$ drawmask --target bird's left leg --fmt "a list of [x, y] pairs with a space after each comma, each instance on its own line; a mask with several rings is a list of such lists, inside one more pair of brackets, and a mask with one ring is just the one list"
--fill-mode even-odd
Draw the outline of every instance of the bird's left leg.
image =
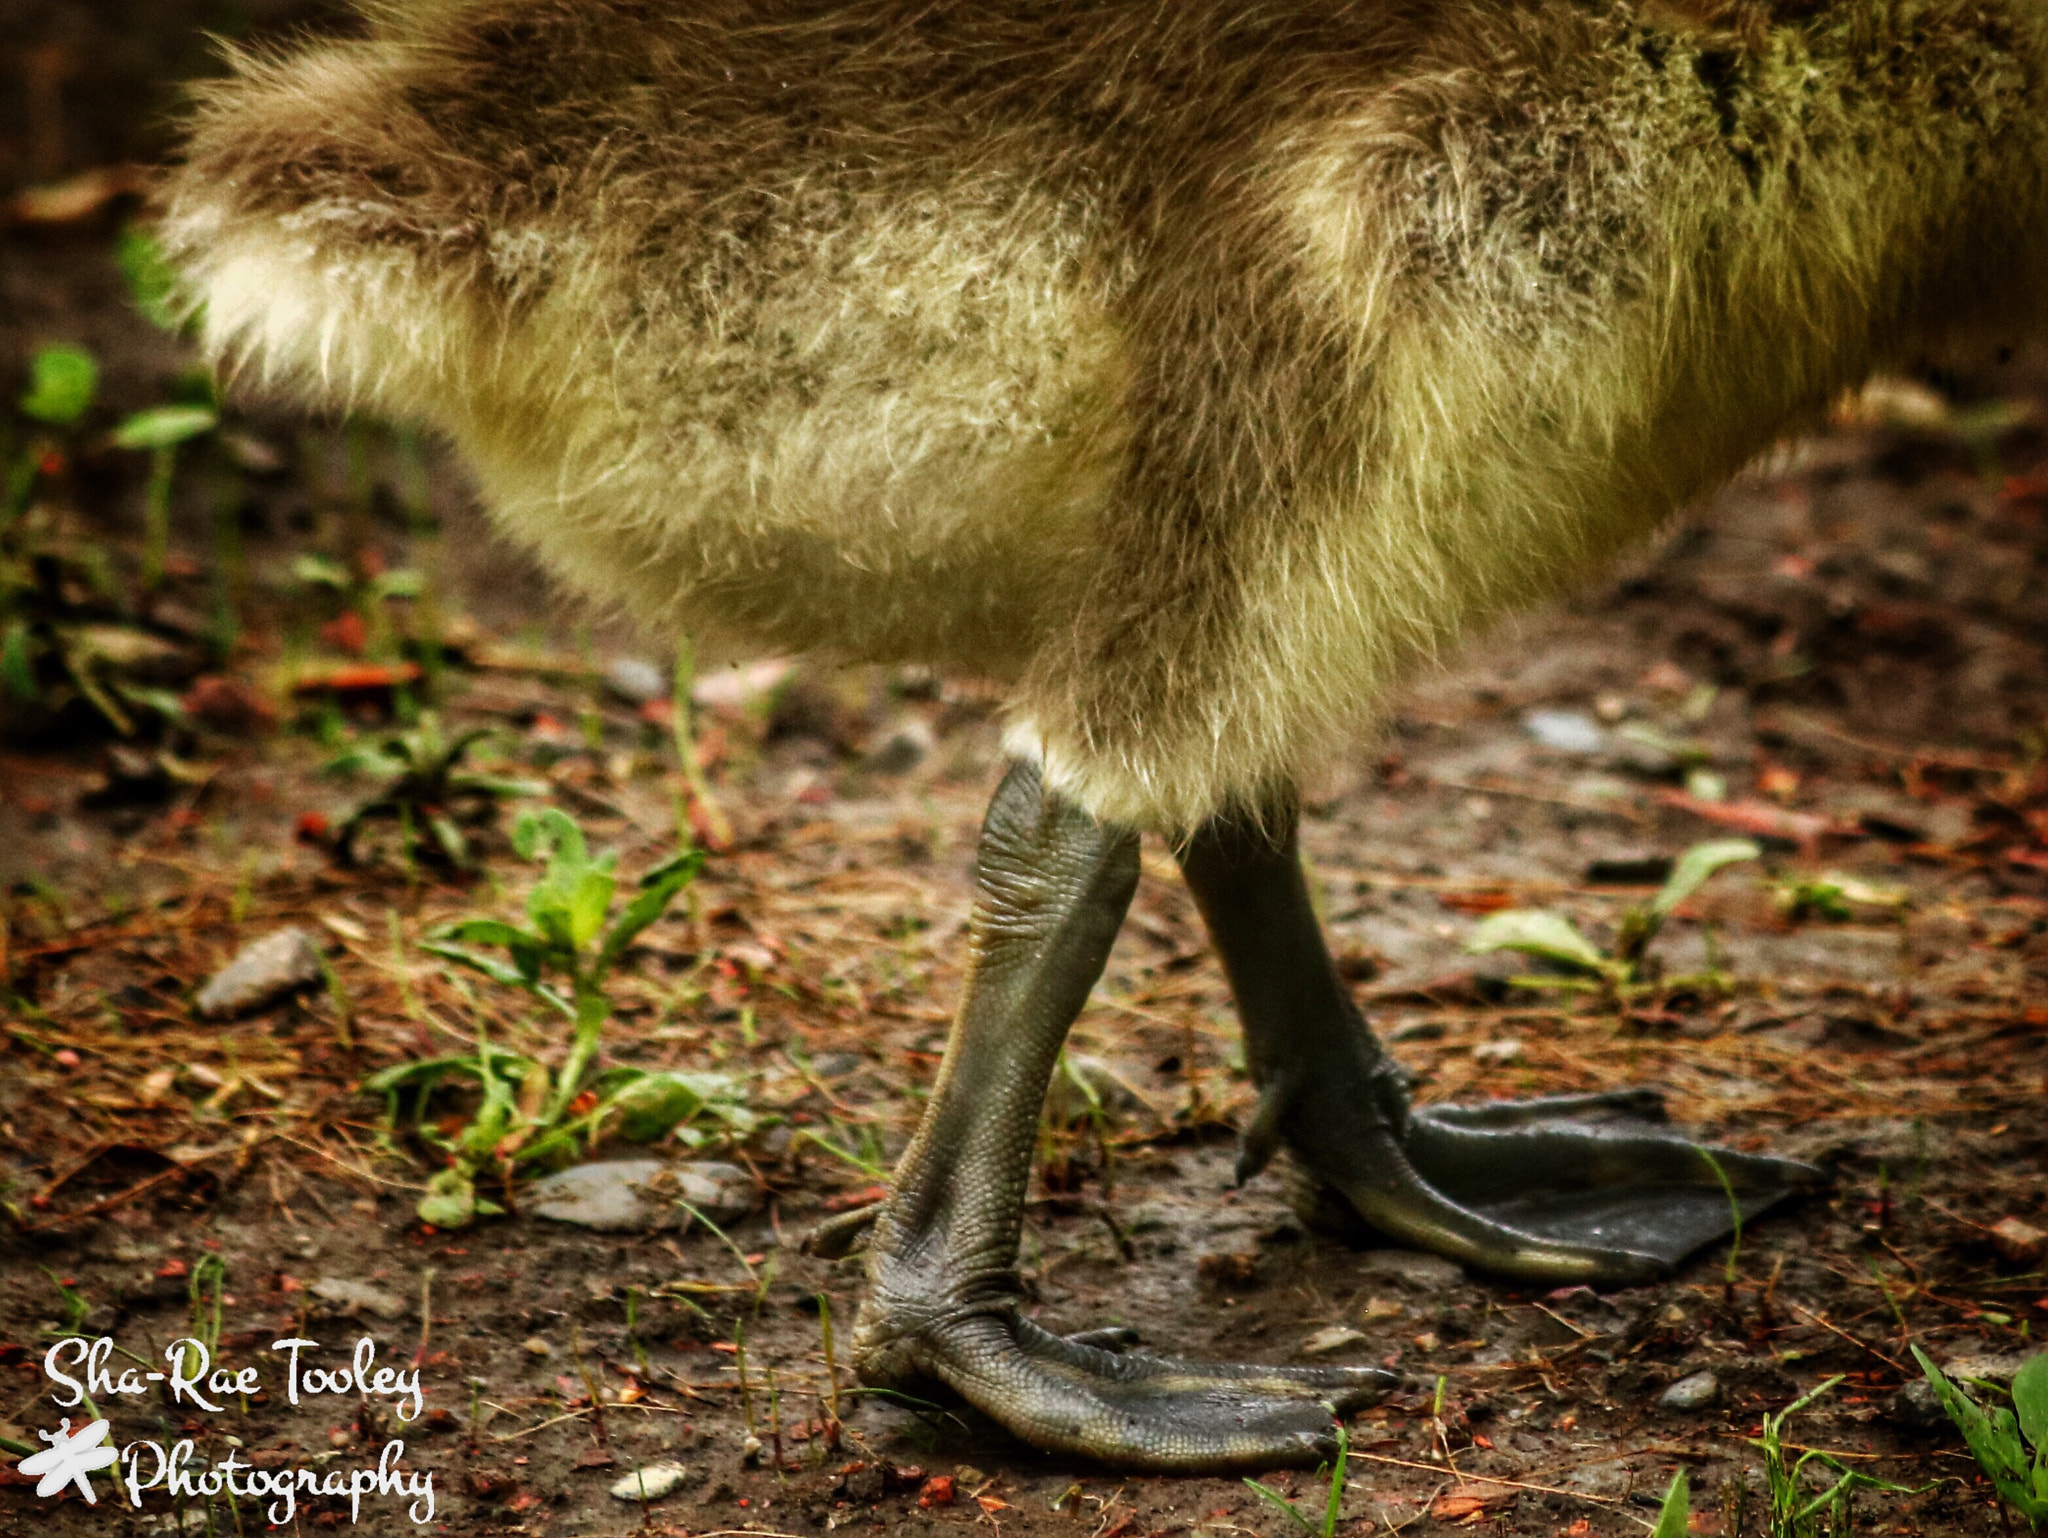
[[1316, 1461], [1332, 1451], [1335, 1417], [1377, 1395], [1393, 1380], [1375, 1368], [1206, 1364], [1109, 1349], [1121, 1332], [1054, 1337], [1022, 1314], [1016, 1263], [1027, 1178], [1041, 1105], [1062, 1043], [1102, 969], [1139, 874], [1137, 835], [1102, 823], [1043, 788], [1036, 768], [1021, 764], [1008, 774], [991, 805], [977, 856], [977, 892], [969, 934], [970, 962], [960, 1009], [924, 1122], [898, 1168], [893, 1192], [877, 1213], [868, 1254], [870, 1288], [855, 1326], [854, 1363], [865, 1382], [882, 1388], [941, 1382], [1022, 1438], [1047, 1451], [1082, 1454], [1131, 1469], [1215, 1473]]
[[1313, 911], [1298, 853], [1296, 814], [1291, 805], [1264, 826], [1222, 817], [1200, 827], [1181, 854], [1182, 869], [1223, 961], [1239, 1008], [1260, 1105], [1241, 1152], [1238, 1178], [1250, 1178], [1284, 1145], [1311, 1181], [1374, 1231], [1494, 1273], [1528, 1279], [1626, 1283], [1654, 1278], [1731, 1228], [1730, 1188], [1746, 1214], [1827, 1179], [1811, 1165], [1700, 1146], [1648, 1123], [1662, 1111], [1653, 1094], [1639, 1090], [1463, 1108], [1412, 1108], [1401, 1069], [1383, 1051], [1337, 974]]

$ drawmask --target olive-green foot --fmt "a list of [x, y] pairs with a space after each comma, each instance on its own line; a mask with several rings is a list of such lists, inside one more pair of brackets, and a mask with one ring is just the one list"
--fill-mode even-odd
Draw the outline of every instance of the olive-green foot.
[[1128, 1337], [1110, 1330], [1059, 1338], [1006, 1308], [929, 1319], [900, 1334], [865, 1312], [856, 1346], [856, 1367], [866, 1383], [911, 1391], [936, 1380], [1021, 1439], [1045, 1451], [1081, 1456], [1137, 1472], [1222, 1474], [1313, 1464], [1332, 1456], [1338, 1418], [1378, 1397], [1398, 1379], [1373, 1368], [1287, 1368], [1198, 1363], [1107, 1347]]

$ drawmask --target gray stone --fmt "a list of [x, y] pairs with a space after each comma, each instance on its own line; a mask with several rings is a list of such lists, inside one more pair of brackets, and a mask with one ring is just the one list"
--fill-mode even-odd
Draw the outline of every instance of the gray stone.
[[1359, 1330], [1343, 1325], [1331, 1325], [1315, 1332], [1304, 1341], [1300, 1349], [1302, 1354], [1312, 1356], [1329, 1354], [1368, 1342], [1369, 1337]]
[[605, 1232], [642, 1232], [680, 1228], [691, 1218], [686, 1206], [722, 1225], [744, 1216], [754, 1208], [759, 1191], [750, 1173], [734, 1165], [712, 1161], [669, 1164], [651, 1158], [582, 1165], [544, 1177], [527, 1188], [521, 1209], [530, 1215]]
[[1595, 1497], [1615, 1498], [1624, 1495], [1630, 1487], [1634, 1477], [1633, 1472], [1625, 1460], [1616, 1459], [1584, 1465], [1563, 1475], [1559, 1482], [1564, 1486]]
[[831, 1051], [818, 1054], [810, 1060], [810, 1067], [817, 1077], [826, 1080], [836, 1080], [849, 1077], [866, 1065], [867, 1059], [859, 1054], [851, 1052]]
[[1395, 1281], [1415, 1291], [1431, 1291], [1461, 1284], [1465, 1279], [1465, 1272], [1457, 1263], [1437, 1255], [1392, 1249], [1366, 1251], [1356, 1259], [1355, 1274], [1364, 1277], [1375, 1277]]
[[638, 1502], [659, 1500], [675, 1492], [688, 1478], [688, 1470], [678, 1463], [665, 1461], [649, 1464], [618, 1479], [609, 1489], [613, 1497], [623, 1501]]
[[261, 1007], [299, 989], [319, 984], [324, 978], [324, 962], [316, 942], [307, 931], [295, 927], [279, 930], [244, 947], [233, 960], [202, 987], [195, 1001], [199, 1015], [209, 1018], [225, 1018]]
[[344, 1278], [324, 1277], [311, 1282], [309, 1290], [314, 1297], [351, 1313], [372, 1315], [383, 1320], [398, 1320], [408, 1313], [408, 1303], [396, 1294], [372, 1284]]
[[1523, 727], [1538, 744], [1554, 751], [1583, 756], [1599, 753], [1607, 746], [1608, 734], [1595, 720], [1580, 711], [1539, 709], [1527, 712], [1523, 718]]
[[1923, 1377], [1907, 1383], [1893, 1395], [1888, 1405], [1888, 1418], [1904, 1431], [1925, 1436], [1951, 1428], [1952, 1423], [1932, 1384]]
[[937, 742], [930, 727], [921, 717], [906, 716], [894, 723], [867, 756], [866, 767], [872, 772], [884, 775], [901, 775], [915, 768], [930, 756]]
[[639, 658], [621, 657], [609, 661], [604, 668], [604, 683], [613, 693], [628, 703], [641, 705], [668, 698], [671, 692], [668, 679], [659, 668]]
[[1659, 1397], [1658, 1403], [1663, 1408], [1684, 1412], [1691, 1412], [1705, 1409], [1717, 1401], [1720, 1393], [1720, 1383], [1712, 1371], [1701, 1371], [1682, 1378], [1670, 1385]]

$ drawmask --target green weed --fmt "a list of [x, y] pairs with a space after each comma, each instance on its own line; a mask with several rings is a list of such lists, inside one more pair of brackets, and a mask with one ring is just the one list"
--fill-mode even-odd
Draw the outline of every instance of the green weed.
[[[1783, 1434], [1786, 1421], [1837, 1387], [1844, 1379], [1838, 1375], [1823, 1382], [1776, 1415], [1763, 1415], [1760, 1436], [1751, 1442], [1763, 1452], [1768, 1512], [1768, 1538], [1845, 1538], [1851, 1529], [1853, 1496], [1860, 1489], [1874, 1489], [1902, 1495], [1919, 1492], [1847, 1469], [1838, 1459], [1817, 1449], [1809, 1449], [1788, 1460]], [[1806, 1475], [1809, 1466], [1837, 1475], [1833, 1484], [1816, 1494], [1808, 1494]]]
[[465, 761], [477, 744], [492, 734], [488, 728], [470, 730], [452, 738], [443, 734], [437, 717], [428, 711], [413, 730], [388, 734], [376, 741], [351, 747], [324, 766], [326, 773], [370, 776], [382, 782], [373, 794], [356, 806], [336, 827], [334, 852], [345, 865], [355, 863], [357, 838], [371, 821], [392, 820], [400, 825], [406, 860], [420, 857], [461, 870], [471, 868], [470, 851], [462, 826], [488, 819], [500, 800], [546, 794], [547, 787], [540, 782], [503, 777], [465, 767]]
[[1514, 978], [1515, 985], [1535, 989], [1597, 992], [1619, 1006], [1660, 988], [1726, 985], [1719, 973], [1660, 981], [1655, 978], [1648, 949], [1674, 911], [1725, 866], [1760, 858], [1761, 849], [1748, 840], [1721, 840], [1694, 845], [1681, 856], [1664, 885], [1648, 904], [1629, 908], [1621, 917], [1611, 951], [1602, 951], [1567, 918], [1539, 909], [1508, 909], [1490, 915], [1476, 927], [1465, 948], [1473, 954], [1507, 951], [1534, 957], [1558, 969], [1559, 975]]
[[689, 850], [648, 873], [615, 916], [615, 855], [591, 856], [580, 828], [564, 812], [552, 807], [520, 817], [512, 841], [521, 857], [543, 863], [543, 876], [528, 898], [525, 924], [479, 917], [447, 925], [422, 942], [421, 949], [526, 994], [570, 1025], [570, 1047], [561, 1069], [490, 1045], [481, 1028], [475, 1054], [405, 1064], [372, 1077], [364, 1087], [392, 1098], [414, 1096], [421, 1136], [435, 1142], [425, 1117], [427, 1099], [444, 1079], [468, 1079], [482, 1094], [468, 1124], [452, 1139], [438, 1139], [451, 1164], [433, 1179], [418, 1208], [421, 1219], [440, 1227], [459, 1227], [499, 1209], [475, 1195], [475, 1177], [493, 1161], [508, 1184], [516, 1166], [561, 1157], [610, 1129], [633, 1141], [652, 1141], [703, 1115], [720, 1121], [742, 1135], [754, 1125], [729, 1075], [617, 1068], [591, 1074], [605, 1024], [613, 1010], [607, 980], [626, 949], [693, 880], [702, 866], [702, 852]]
[[1260, 1499], [1283, 1514], [1302, 1530], [1321, 1538], [1333, 1538], [1338, 1524], [1348, 1461], [1348, 1433], [1340, 1423], [1335, 1429], [1336, 1453], [1333, 1462], [1327, 1466], [1329, 1478], [1322, 1511], [1319, 1518], [1304, 1513], [1295, 1503], [1280, 1492], [1256, 1480], [1246, 1478], [1244, 1482]]
[[2031, 1357], [2015, 1375], [2011, 1391], [2012, 1409], [1995, 1404], [1988, 1410], [1980, 1406], [1943, 1374], [1916, 1344], [1911, 1348], [1927, 1379], [1962, 1434], [1982, 1470], [1991, 1479], [2001, 1502], [2020, 1513], [2036, 1531], [2048, 1522], [2048, 1352]]

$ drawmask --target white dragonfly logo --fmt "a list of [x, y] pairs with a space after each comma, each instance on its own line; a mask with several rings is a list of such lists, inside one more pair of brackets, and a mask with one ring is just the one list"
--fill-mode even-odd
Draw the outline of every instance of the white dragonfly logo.
[[105, 1468], [119, 1461], [114, 1448], [98, 1446], [110, 1433], [109, 1421], [98, 1418], [73, 1435], [69, 1417], [62, 1420], [58, 1432], [37, 1432], [38, 1437], [50, 1444], [46, 1451], [21, 1459], [17, 1471], [26, 1476], [41, 1478], [36, 1488], [37, 1497], [50, 1497], [74, 1483], [86, 1502], [96, 1504], [96, 1494], [87, 1473]]

